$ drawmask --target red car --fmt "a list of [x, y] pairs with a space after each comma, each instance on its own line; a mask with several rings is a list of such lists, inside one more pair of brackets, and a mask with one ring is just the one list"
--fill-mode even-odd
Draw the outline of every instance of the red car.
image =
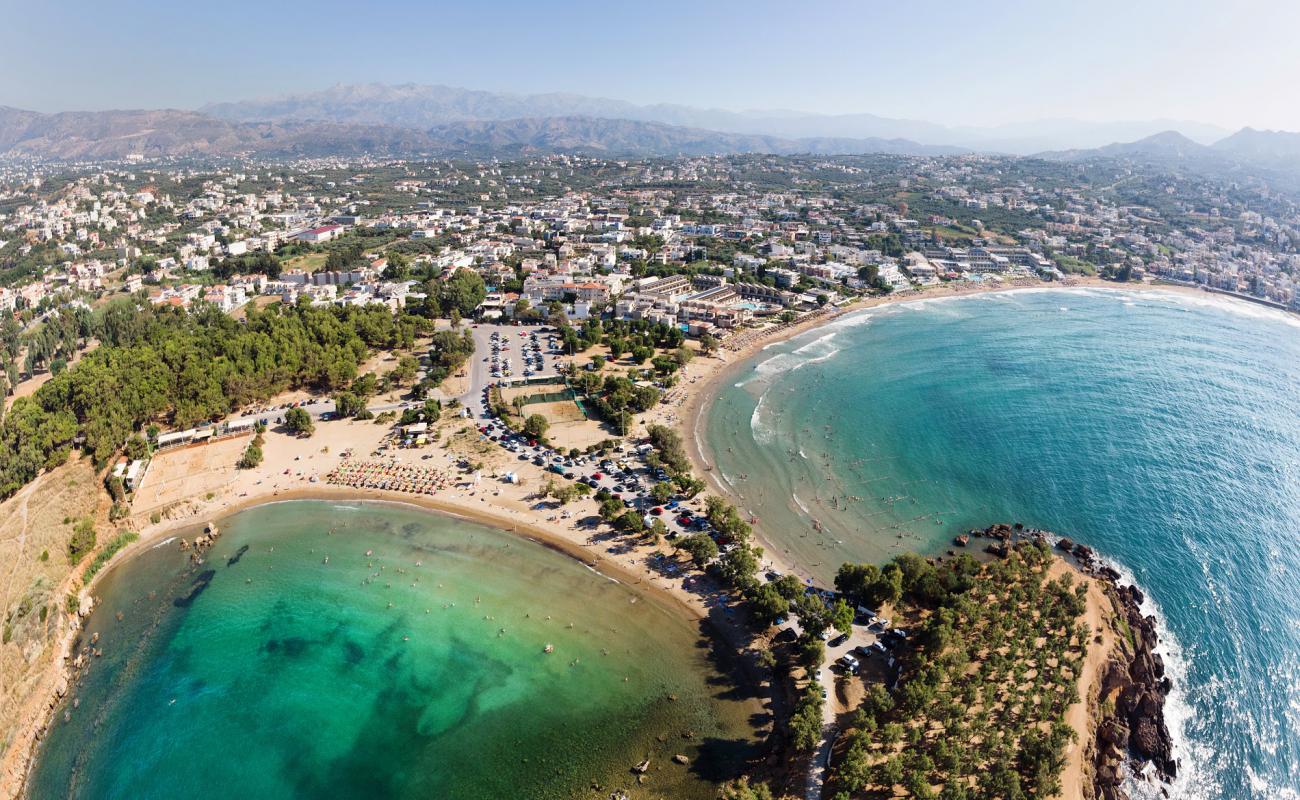
[[664, 510], [662, 507], [654, 507], [650, 513], [656, 516], [658, 516], [662, 514]]
[[677, 520], [678, 524], [684, 527], [689, 527], [692, 522], [691, 518], [683, 516]]
[[592, 474], [591, 478], [598, 481], [603, 478], [603, 473], [597, 472]]

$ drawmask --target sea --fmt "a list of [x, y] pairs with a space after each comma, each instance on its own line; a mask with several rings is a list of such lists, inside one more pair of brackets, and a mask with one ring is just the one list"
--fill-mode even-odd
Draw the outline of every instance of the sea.
[[[828, 582], [843, 561], [882, 562], [905, 550], [936, 554], [951, 549], [955, 534], [1001, 521], [1043, 528], [1092, 546], [1144, 591], [1162, 637], [1161, 651], [1175, 685], [1166, 710], [1182, 768], [1169, 796], [1188, 799], [1271, 800], [1300, 797], [1300, 317], [1204, 292], [1071, 288], [1023, 290], [902, 302], [850, 314], [783, 343], [771, 345], [735, 370], [696, 424], [695, 436], [715, 473], [758, 521], [757, 529], [767, 544]], [[1138, 783], [1135, 795], [1157, 797], [1158, 788]]]
[[[196, 565], [173, 537], [114, 568], [96, 589], [101, 600], [86, 625], [83, 643], [101, 650], [57, 710], [27, 788], [31, 798], [397, 798], [603, 798], [621, 787], [633, 797], [715, 798], [718, 782], [737, 776], [758, 753], [756, 726], [767, 724], [766, 713], [711, 647], [701, 626], [657, 599], [530, 540], [463, 520], [395, 504], [295, 501], [258, 506], [219, 521], [221, 537]], [[643, 786], [631, 768], [650, 758]]]

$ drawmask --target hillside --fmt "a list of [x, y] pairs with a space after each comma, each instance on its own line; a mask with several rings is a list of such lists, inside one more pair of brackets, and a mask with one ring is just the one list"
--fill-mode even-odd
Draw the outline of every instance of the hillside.
[[424, 130], [356, 121], [228, 121], [197, 112], [172, 110], [150, 111], [136, 110], [47, 114], [0, 107], [0, 153], [63, 160], [118, 159], [129, 155], [176, 157], [254, 155], [274, 156], [385, 155], [439, 155], [514, 156], [539, 153], [569, 152], [637, 157], [742, 153], [876, 153], [939, 155], [961, 152], [958, 148], [925, 146], [906, 140], [860, 139], [826, 139], [794, 140], [765, 136], [735, 134], [642, 121], [578, 116], [454, 122]]
[[1037, 154], [1038, 158], [1061, 161], [1079, 161], [1096, 158], [1111, 158], [1179, 160], [1201, 159], [1213, 157], [1213, 152], [1210, 148], [1195, 142], [1177, 131], [1169, 130], [1131, 142], [1117, 142], [1098, 148], [1077, 150], [1051, 151]]
[[1201, 142], [1215, 141], [1228, 133], [1220, 128], [1192, 121], [1163, 119], [1092, 122], [1074, 119], [1051, 119], [1003, 124], [991, 127], [953, 125], [860, 112], [816, 113], [783, 109], [729, 110], [672, 103], [637, 104], [620, 100], [567, 93], [522, 94], [473, 90], [442, 85], [372, 84], [339, 84], [323, 90], [291, 94], [278, 97], [209, 104], [199, 111], [232, 122], [273, 121], [317, 121], [388, 125], [421, 129], [454, 123], [579, 116], [655, 123], [729, 133], [766, 136], [798, 140], [882, 140], [901, 139], [962, 149], [1027, 154], [1047, 150], [1094, 147], [1110, 142], [1141, 138], [1173, 127]]
[[317, 155], [380, 152], [406, 153], [434, 149], [434, 143], [422, 132], [383, 126], [287, 123], [236, 124], [195, 112], [174, 110], [134, 110], [45, 114], [10, 108], [0, 108], [0, 153], [66, 160], [114, 159], [134, 154], [149, 157], [186, 156], [225, 156], [247, 153], [295, 155]]
[[464, 122], [438, 126], [429, 133], [444, 146], [471, 153], [520, 154], [544, 152], [577, 152], [618, 155], [696, 155], [738, 153], [817, 153], [826, 154], [881, 153], [916, 155], [944, 155], [962, 152], [959, 148], [926, 146], [905, 140], [861, 139], [785, 139], [777, 137], [728, 133], [656, 123], [586, 117], [552, 117], [494, 121]]
[[68, 598], [80, 585], [77, 564], [90, 560], [82, 553], [70, 554], [70, 543], [79, 520], [90, 519], [97, 523], [100, 539], [106, 539], [106, 514], [97, 477], [88, 459], [75, 459], [44, 474], [0, 505], [0, 602], [3, 617], [3, 635], [0, 639], [0, 749], [0, 796], [7, 796], [10, 789], [20, 784], [26, 766], [25, 757], [45, 705], [60, 689], [48, 671], [56, 658], [59, 643], [72, 627], [75, 607], [69, 612]]

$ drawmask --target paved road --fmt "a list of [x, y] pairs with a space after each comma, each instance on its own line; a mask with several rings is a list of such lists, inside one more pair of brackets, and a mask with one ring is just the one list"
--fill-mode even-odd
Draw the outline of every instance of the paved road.
[[475, 419], [483, 419], [485, 414], [484, 390], [493, 383], [509, 380], [503, 376], [499, 378], [492, 375], [493, 357], [491, 342], [492, 334], [499, 333], [502, 350], [500, 357], [502, 361], [507, 357], [512, 360], [515, 373], [511, 378], [518, 380], [523, 378], [522, 342], [528, 341], [528, 335], [537, 334], [544, 362], [544, 368], [531, 377], [554, 377], [558, 375], [557, 368], [561, 360], [565, 360], [560, 353], [551, 351], [547, 343], [550, 327], [542, 325], [511, 325], [479, 324], [472, 327], [471, 331], [475, 342], [475, 351], [471, 358], [469, 369], [469, 388], [458, 399], [468, 408]]

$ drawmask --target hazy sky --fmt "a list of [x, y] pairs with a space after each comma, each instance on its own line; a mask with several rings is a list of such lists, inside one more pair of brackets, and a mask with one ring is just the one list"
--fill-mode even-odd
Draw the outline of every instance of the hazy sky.
[[1165, 118], [1299, 130], [1300, 3], [1262, 0], [1037, 0], [996, 0], [720, 1], [425, 0], [293, 0], [167, 0], [0, 0], [0, 104], [46, 111], [143, 107], [194, 108], [208, 102], [320, 89], [339, 82], [431, 83], [521, 93], [566, 91], [642, 102], [670, 102], [732, 109], [779, 108], [827, 112], [863, 112], [957, 124], [990, 124], [1058, 117], [1104, 120]]

